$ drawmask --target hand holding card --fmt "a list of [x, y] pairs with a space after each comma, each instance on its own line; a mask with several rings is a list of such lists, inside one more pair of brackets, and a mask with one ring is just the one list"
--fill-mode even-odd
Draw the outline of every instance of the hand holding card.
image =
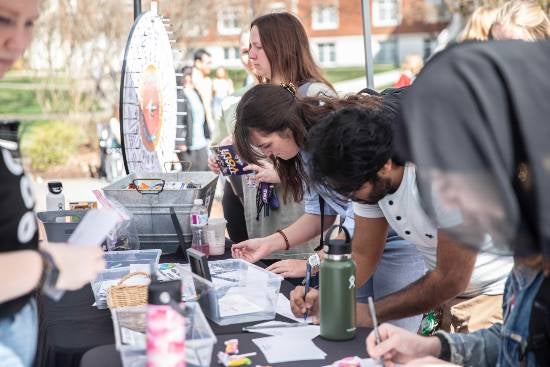
[[249, 173], [249, 171], [244, 170], [246, 163], [242, 161], [233, 145], [227, 145], [223, 146], [210, 147], [212, 151], [220, 168], [222, 175], [226, 176], [231, 175], [241, 175]]

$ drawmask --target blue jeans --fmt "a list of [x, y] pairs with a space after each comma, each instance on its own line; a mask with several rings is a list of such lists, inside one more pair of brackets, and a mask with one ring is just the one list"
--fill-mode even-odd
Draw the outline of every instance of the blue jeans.
[[[368, 282], [358, 289], [357, 294], [357, 302], [362, 303], [366, 303], [369, 296], [376, 300], [398, 291], [404, 288], [424, 275], [426, 271], [424, 260], [414, 245], [398, 236], [390, 230], [382, 257], [377, 267], [375, 272]], [[412, 332], [417, 332], [420, 323], [423, 315], [417, 315], [388, 322]]]
[[506, 283], [503, 298], [503, 324], [496, 324], [489, 328], [476, 331], [470, 334], [443, 334], [449, 342], [451, 349], [451, 362], [467, 366], [487, 367], [491, 366], [508, 367], [518, 366], [522, 362], [529, 367], [534, 367], [538, 366], [533, 353], [527, 349], [527, 343], [529, 336], [529, 323], [533, 301], [538, 292], [543, 280], [543, 275], [541, 271], [537, 271], [521, 265], [515, 265]]
[[36, 350], [38, 330], [36, 304], [35, 300], [31, 299], [19, 312], [9, 317], [0, 319], [0, 365], [4, 367], [28, 367], [32, 366], [34, 359]]

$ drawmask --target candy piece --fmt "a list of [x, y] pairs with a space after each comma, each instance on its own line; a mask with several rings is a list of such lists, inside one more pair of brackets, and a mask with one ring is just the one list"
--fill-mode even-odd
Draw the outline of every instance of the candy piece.
[[230, 357], [230, 359], [227, 365], [229, 367], [247, 366], [251, 364], [252, 363], [250, 359], [247, 357], [242, 357], [234, 358]]
[[238, 339], [231, 339], [224, 342], [225, 346], [226, 346], [225, 353], [230, 354], [237, 354], [239, 353], [238, 348]]
[[337, 361], [332, 364], [333, 367], [360, 367], [361, 365], [361, 360], [359, 357], [355, 356], [353, 357], [347, 357]]

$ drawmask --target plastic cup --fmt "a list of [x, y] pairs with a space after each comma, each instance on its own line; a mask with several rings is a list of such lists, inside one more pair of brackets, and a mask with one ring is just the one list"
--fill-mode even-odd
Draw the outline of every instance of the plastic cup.
[[226, 220], [223, 218], [210, 218], [208, 221], [208, 231], [213, 231], [215, 234], [215, 239], [214, 243], [209, 243], [210, 247], [210, 255], [223, 255], [225, 251], [225, 238]]

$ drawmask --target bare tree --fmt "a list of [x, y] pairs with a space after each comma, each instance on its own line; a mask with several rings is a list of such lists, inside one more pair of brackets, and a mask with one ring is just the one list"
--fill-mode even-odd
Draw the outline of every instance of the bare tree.
[[72, 112], [90, 112], [100, 110], [112, 111], [118, 95], [118, 83], [125, 42], [132, 23], [132, 9], [128, 2], [107, 0], [86, 1], [82, 0], [45, 0], [43, 4], [44, 10], [35, 30], [35, 42], [32, 62], [47, 71], [45, 81], [50, 87], [37, 92], [39, 102], [45, 112], [67, 111]]

